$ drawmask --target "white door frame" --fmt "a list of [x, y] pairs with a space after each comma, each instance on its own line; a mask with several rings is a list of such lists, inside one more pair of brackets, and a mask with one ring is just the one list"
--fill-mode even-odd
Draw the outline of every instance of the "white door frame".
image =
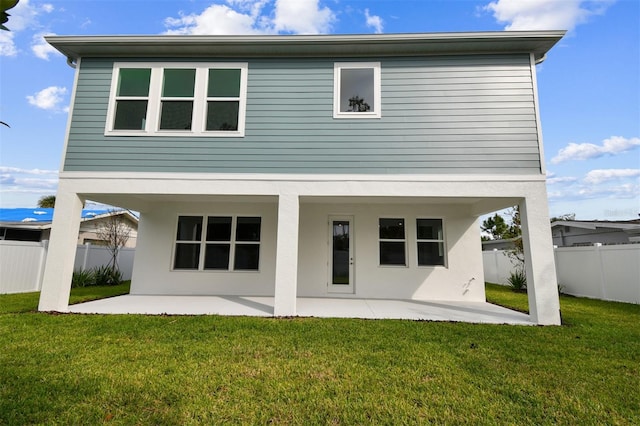
[[[328, 293], [346, 293], [353, 294], [355, 290], [354, 281], [355, 277], [354, 270], [355, 257], [354, 242], [354, 215], [330, 215], [328, 222]], [[348, 237], [349, 244], [347, 256], [344, 260], [348, 261], [348, 283], [334, 283], [334, 276], [333, 272], [334, 268], [334, 228], [333, 224], [337, 221], [348, 222]]]

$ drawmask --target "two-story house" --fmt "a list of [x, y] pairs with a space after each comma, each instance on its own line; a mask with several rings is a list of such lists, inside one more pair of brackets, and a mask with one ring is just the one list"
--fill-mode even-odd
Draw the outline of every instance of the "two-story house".
[[76, 74], [52, 233], [39, 310], [67, 310], [77, 227], [84, 198], [141, 212], [131, 293], [142, 295], [224, 295], [273, 297], [275, 316], [296, 315], [297, 297], [395, 299], [465, 302], [485, 301], [478, 216], [517, 204], [521, 210], [531, 321], [541, 324], [559, 324], [559, 305], [548, 213], [535, 66], [565, 33], [558, 31], [519, 32], [293, 36], [51, 36], [46, 40], [67, 57]]

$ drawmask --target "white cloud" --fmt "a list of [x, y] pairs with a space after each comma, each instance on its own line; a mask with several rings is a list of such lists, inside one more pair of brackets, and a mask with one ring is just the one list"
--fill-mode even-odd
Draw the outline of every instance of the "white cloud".
[[51, 13], [55, 8], [50, 4], [32, 5], [29, 0], [21, 0], [16, 6], [7, 12], [10, 14], [9, 21], [4, 25], [12, 31], [4, 31], [0, 30], [0, 56], [16, 56], [19, 50], [15, 44], [15, 34], [28, 28], [33, 27], [37, 27], [37, 17], [42, 13]]
[[63, 111], [64, 109], [59, 108], [60, 103], [64, 101], [63, 95], [67, 93], [67, 89], [63, 87], [51, 86], [44, 89], [32, 96], [31, 95], [26, 97], [30, 104], [42, 109], [56, 111]]
[[14, 37], [15, 33], [13, 32], [0, 30], [0, 57], [3, 56], [11, 57], [17, 55], [18, 51], [14, 41]]
[[573, 30], [576, 26], [585, 22], [592, 16], [603, 14], [615, 0], [495, 0], [486, 5], [483, 9], [492, 13], [497, 22], [506, 24], [505, 30]]
[[328, 32], [336, 18], [334, 14], [328, 7], [320, 8], [317, 0], [275, 0], [274, 10], [267, 10], [267, 5], [272, 4], [273, 0], [227, 0], [225, 4], [216, 3], [212, 4], [199, 14], [181, 14], [178, 18], [170, 17], [165, 19], [165, 25], [168, 29], [167, 34], [227, 35], [250, 34], [290, 33], [311, 34]]
[[[32, 169], [25, 169], [17, 167], [4, 166], [0, 166], [0, 193], [9, 194], [35, 194], [39, 195], [48, 194], [55, 192], [58, 182], [58, 171], [54, 170]], [[3, 207], [10, 207], [11, 201], [3, 200]], [[24, 206], [23, 202], [18, 202], [14, 207], [19, 207]], [[26, 202], [35, 205], [35, 200]]]
[[59, 54], [59, 52], [44, 39], [44, 36], [49, 35], [54, 35], [51, 33], [39, 33], [33, 35], [31, 48], [36, 57], [46, 60], [49, 60], [49, 54]]
[[0, 172], [5, 176], [10, 173], [19, 174], [42, 175], [55, 175], [59, 172], [56, 170], [30, 169], [16, 168], [17, 167], [0, 166]]
[[569, 183], [572, 183], [577, 181], [578, 179], [574, 177], [552, 177], [546, 179], [547, 184]]
[[602, 145], [597, 145], [589, 143], [583, 143], [579, 144], [573, 143], [569, 143], [566, 147], [561, 149], [556, 156], [551, 159], [551, 163], [555, 164], [566, 161], [573, 160], [583, 160], [601, 157], [607, 155], [613, 155], [623, 153], [631, 150], [640, 146], [640, 138], [636, 137], [630, 139], [619, 136], [613, 136], [604, 140]]
[[336, 18], [334, 13], [328, 7], [320, 8], [318, 0], [276, 0], [275, 10], [274, 27], [277, 32], [288, 32], [300, 34], [313, 34], [326, 33], [330, 31], [332, 25]]
[[365, 13], [366, 21], [367, 26], [373, 28], [375, 31], [375, 33], [379, 34], [383, 32], [383, 21], [379, 16], [375, 15], [370, 15], [369, 9], [365, 9]]
[[584, 181], [591, 184], [598, 184], [606, 181], [636, 177], [640, 177], [640, 169], [597, 169], [589, 172], [586, 174]]
[[179, 18], [170, 18], [165, 19], [165, 26], [172, 28], [165, 33], [170, 34], [218, 35], [256, 34], [261, 32], [256, 27], [256, 19], [249, 14], [238, 12], [225, 5], [214, 4], [210, 6], [200, 14], [181, 15]]

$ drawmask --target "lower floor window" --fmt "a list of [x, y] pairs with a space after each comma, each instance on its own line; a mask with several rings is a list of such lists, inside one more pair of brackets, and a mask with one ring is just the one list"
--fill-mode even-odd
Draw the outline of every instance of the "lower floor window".
[[443, 230], [443, 224], [441, 219], [416, 219], [418, 266], [434, 266], [445, 265], [445, 252]]
[[385, 265], [406, 266], [405, 222], [403, 218], [379, 218], [379, 265]]
[[173, 269], [192, 270], [259, 270], [261, 222], [261, 217], [223, 216], [179, 216], [176, 237]]

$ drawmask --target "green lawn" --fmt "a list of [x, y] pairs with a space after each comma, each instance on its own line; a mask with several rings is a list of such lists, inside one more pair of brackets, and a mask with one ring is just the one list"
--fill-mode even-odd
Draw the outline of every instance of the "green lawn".
[[[510, 326], [388, 320], [239, 318], [210, 316], [60, 315], [36, 313], [37, 295], [0, 296], [0, 424], [224, 424], [404, 424], [427, 423], [466, 424], [640, 424], [640, 306], [567, 297], [561, 297], [563, 327]], [[488, 285], [487, 298], [496, 303], [526, 310], [526, 295], [512, 293], [505, 288]], [[90, 289], [73, 289], [72, 299], [117, 294], [93, 288], [93, 295], [79, 294]]]

